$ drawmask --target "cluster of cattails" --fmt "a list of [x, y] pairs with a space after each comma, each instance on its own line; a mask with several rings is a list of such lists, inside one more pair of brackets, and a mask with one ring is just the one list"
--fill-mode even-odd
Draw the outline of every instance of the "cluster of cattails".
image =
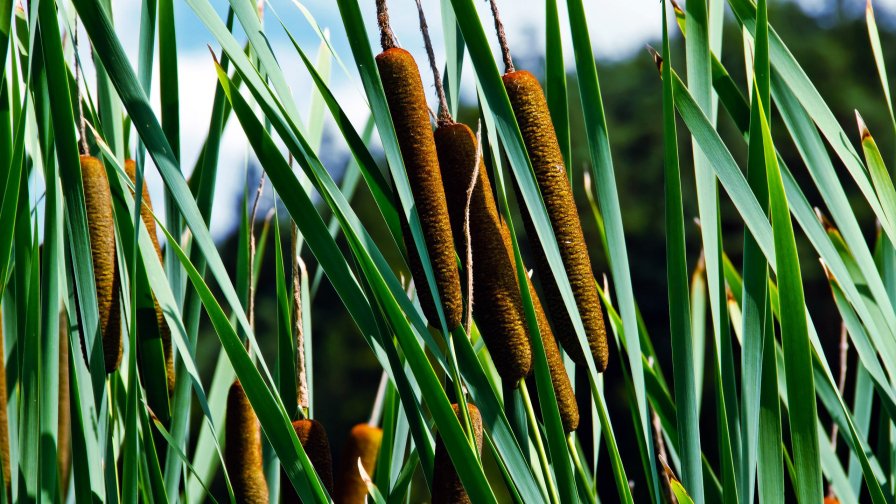
[[[327, 433], [323, 425], [317, 420], [304, 418], [292, 422], [293, 429], [323, 486], [336, 504], [364, 504], [368, 493], [367, 484], [362, 477], [359, 464], [368, 476], [373, 473], [383, 435], [381, 429], [368, 424], [358, 424], [352, 429], [346, 442], [336, 480], [334, 481], [331, 451]], [[225, 462], [237, 502], [246, 503], [267, 503], [270, 499], [263, 468], [261, 434], [259, 422], [239, 381], [235, 381], [230, 390], [227, 403], [227, 424], [225, 430]], [[281, 503], [286, 504], [295, 504], [301, 501], [286, 472], [281, 469]]]

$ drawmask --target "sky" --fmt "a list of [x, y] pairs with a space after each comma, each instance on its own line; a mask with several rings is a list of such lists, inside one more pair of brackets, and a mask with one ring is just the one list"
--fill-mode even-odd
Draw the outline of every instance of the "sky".
[[[337, 64], [332, 65], [330, 86], [359, 132], [367, 117], [367, 107], [335, 0], [270, 0], [264, 5], [266, 29], [273, 49], [304, 120], [308, 114], [313, 90], [309, 77], [278, 20], [278, 16], [307, 53], [316, 53], [321, 41], [298, 7], [299, 1], [328, 33], [336, 55], [344, 61], [348, 74]], [[192, 169], [206, 135], [217, 80], [208, 46], [220, 53], [219, 46], [185, 1], [176, 1], [175, 5], [182, 142], [182, 165], [186, 174]], [[661, 8], [658, 0], [584, 0], [586, 15], [595, 56], [603, 62], [627, 58], [643, 50], [646, 43], [655, 42], [661, 34]], [[235, 117], [226, 128], [220, 154], [219, 174], [210, 232], [217, 240], [226, 237], [237, 224], [238, 202], [245, 186], [247, 165], [255, 162]], [[544, 2], [539, 0], [501, 0], [499, 4], [511, 51], [517, 60], [531, 65], [543, 51], [545, 42], [544, 23]], [[391, 23], [401, 46], [412, 53], [420, 66], [431, 108], [436, 109], [435, 95], [418, 26], [416, 6], [414, 0], [389, 0]], [[112, 0], [116, 30], [132, 64], [136, 68], [141, 0]], [[445, 59], [439, 0], [423, 0], [437, 61]], [[340, 173], [348, 155], [347, 149], [337, 140], [324, 143], [328, 151], [320, 156], [331, 173]], [[378, 48], [378, 34], [373, 0], [359, 0], [374, 53]], [[162, 182], [155, 168], [147, 170], [147, 181], [157, 214], [164, 214]], [[500, 62], [487, 0], [474, 0], [496, 56]], [[558, 1], [564, 36], [563, 47], [568, 68], [574, 67], [565, 2]], [[800, 0], [807, 10], [821, 11], [831, 4], [830, 0]], [[474, 88], [467, 59], [462, 87], [469, 94]], [[158, 114], [158, 76], [156, 72], [150, 101]], [[896, 0], [876, 0], [878, 12], [896, 8]], [[222, 18], [226, 15], [227, 2], [222, 0], [209, 0]], [[325, 130], [325, 139], [338, 138], [338, 132], [330, 125]], [[89, 66], [85, 78], [86, 86], [96, 86]], [[864, 7], [865, 0], [846, 0], [858, 8]], [[82, 62], [89, 65], [86, 50], [82, 47]], [[81, 41], [88, 38], [82, 30]]]

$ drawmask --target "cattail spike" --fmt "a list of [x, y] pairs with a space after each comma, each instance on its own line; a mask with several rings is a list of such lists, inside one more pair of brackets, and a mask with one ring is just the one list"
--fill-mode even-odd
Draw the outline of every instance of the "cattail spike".
[[[473, 296], [484, 301], [474, 307], [473, 313], [499, 374], [505, 383], [514, 385], [529, 372], [531, 364], [531, 351], [516, 272], [509, 234], [502, 230], [503, 222], [494, 199], [490, 182], [473, 133], [464, 123], [440, 124], [435, 134], [439, 163], [444, 172], [443, 181], [448, 202], [453, 234], [458, 245], [466, 242], [464, 224], [468, 222], [473, 266]], [[468, 193], [470, 182], [475, 173], [476, 179], [472, 192]], [[469, 200], [469, 220], [466, 212]]]
[[[540, 190], [583, 325], [591, 353], [599, 372], [605, 370], [609, 355], [606, 332], [600, 300], [596, 288], [588, 251], [571, 188], [544, 94], [538, 80], [528, 71], [517, 71], [505, 74], [502, 78], [528, 151]], [[546, 301], [558, 338], [574, 361], [579, 364], [585, 364], [585, 357], [559, 289], [541, 245], [536, 243], [533, 250]], [[524, 211], [529, 234], [537, 242], [537, 233], [528, 216]]]
[[7, 393], [5, 356], [3, 334], [2, 312], [0, 312], [0, 467], [5, 485], [4, 490], [8, 501], [11, 497], [10, 466], [10, 453], [8, 423], [7, 402]]
[[[471, 502], [469, 497], [462, 484], [440, 435], [436, 441], [436, 445], [432, 489], [432, 504], [467, 504]], [[468, 413], [473, 433], [477, 451], [481, 453], [483, 438], [482, 418], [478, 409], [474, 404], [468, 403]], [[460, 421], [461, 415], [460, 407], [455, 403], [451, 406]]]
[[[292, 422], [293, 427], [300, 442], [317, 474], [328, 493], [332, 495], [334, 490], [332, 468], [332, 457], [330, 451], [330, 447], [326, 431], [321, 423], [316, 420], [303, 419]], [[285, 472], [281, 470], [281, 495], [283, 504], [297, 504], [301, 502], [294, 488]]]
[[249, 504], [269, 504], [268, 489], [264, 475], [260, 424], [238, 379], [231, 385], [227, 400], [227, 419], [225, 427], [225, 462], [237, 502]]
[[367, 474], [373, 474], [383, 435], [382, 429], [363, 423], [353, 427], [343, 450], [335, 491], [334, 502], [338, 504], [364, 504], [367, 496], [367, 486], [361, 476], [358, 466], [359, 460]]
[[[534, 309], [539, 330], [548, 364], [553, 387], [564, 431], [568, 433], [577, 430], [580, 420], [580, 415], [575, 395], [558, 346], [538, 296], [530, 280], [528, 286]], [[534, 379], [534, 373], [530, 376]]]
[[106, 372], [111, 373], [118, 368], [122, 354], [122, 341], [120, 323], [119, 281], [118, 277], [111, 194], [106, 171], [100, 160], [92, 156], [82, 155], [80, 160], [91, 247], [103, 345]]
[[[379, 54], [376, 59], [415, 203], [426, 247], [431, 263], [448, 330], [453, 330], [461, 324], [463, 305], [447, 206], [429, 115], [419, 71], [413, 57], [404, 49], [392, 48]], [[421, 304], [431, 325], [436, 325], [438, 317], [428, 289], [428, 284], [406, 225], [403, 230], [408, 256]]]
[[69, 377], [69, 321], [64, 308], [59, 314], [59, 374], [58, 391], [57, 452], [57, 461], [60, 487], [63, 492], [67, 491], [71, 465], [71, 423]]
[[[173, 394], [175, 386], [175, 371], [171, 333], [163, 312], [154, 295], [153, 300], [159, 334], [162, 341], [166, 364], [166, 380], [169, 393]], [[144, 177], [142, 187], [141, 218], [153, 244], [160, 261], [164, 259], [158, 239], [156, 224], [153, 214], [153, 209], [146, 182]], [[132, 183], [136, 184], [136, 162], [128, 158], [125, 162], [125, 170]]]

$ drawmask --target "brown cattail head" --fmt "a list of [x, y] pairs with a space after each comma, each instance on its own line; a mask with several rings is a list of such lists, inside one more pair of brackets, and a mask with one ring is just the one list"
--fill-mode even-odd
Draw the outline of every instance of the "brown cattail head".
[[[564, 431], [568, 433], [577, 430], [580, 420], [580, 415], [574, 392], [556, 341], [537, 294], [530, 280], [528, 286], [548, 364], [551, 378], [560, 416]], [[534, 379], [534, 373], [530, 376]], [[536, 391], [533, 386], [532, 391]]]
[[111, 194], [106, 171], [99, 159], [86, 155], [81, 155], [80, 160], [96, 287], [106, 369], [109, 374], [118, 368], [122, 355], [122, 342], [120, 322], [119, 278], [118, 278]]
[[0, 313], [0, 470], [2, 470], [3, 480], [5, 484], [5, 492], [8, 499], [10, 496], [10, 454], [7, 405], [7, 391], [3, 334], [2, 313]]
[[[159, 334], [161, 338], [166, 362], [166, 377], [169, 393], [173, 393], [175, 385], [175, 368], [172, 347], [171, 332], [164, 317], [163, 311], [154, 296], [153, 298]], [[153, 214], [152, 205], [144, 178], [144, 183], [142, 189], [143, 201], [141, 205], [141, 217], [160, 260], [161, 261], [163, 257], [157, 235], [156, 224]], [[132, 182], [136, 184], [136, 162], [129, 158], [125, 163], [125, 170]]]
[[[461, 325], [463, 305], [447, 207], [429, 115], [429, 111], [417, 65], [409, 52], [399, 48], [390, 48], [379, 54], [376, 59], [382, 81], [423, 233], [425, 243], [432, 265], [436, 283], [449, 331]], [[411, 264], [412, 272], [424, 312], [431, 324], [435, 325], [438, 318], [427, 288], [427, 283], [422, 269]], [[405, 232], [405, 245], [412, 245], [409, 234]], [[413, 259], [412, 246], [408, 246], [409, 257]]]
[[358, 467], [358, 459], [369, 476], [373, 474], [383, 435], [383, 429], [363, 423], [353, 427], [342, 453], [335, 491], [334, 502], [338, 504], [365, 504], [368, 491], [366, 483], [362, 479]]
[[[467, 504], [471, 501], [459, 478], [442, 439], [438, 435], [436, 442], [432, 490], [432, 504]], [[481, 453], [483, 438], [482, 418], [478, 409], [473, 403], [467, 403], [468, 413], [478, 453]], [[460, 406], [456, 403], [451, 406], [460, 421]]]
[[[606, 332], [600, 300], [597, 293], [587, 248], [564, 163], [543, 91], [537, 79], [528, 71], [513, 71], [502, 77], [526, 146], [555, 236], [585, 330], [591, 352], [599, 372], [606, 369], [608, 356]], [[556, 283], [540, 244], [533, 246], [537, 266], [550, 313], [561, 342], [575, 362], [585, 364], [585, 359]], [[531, 237], [537, 241], [532, 225], [527, 221]]]
[[238, 379], [231, 385], [227, 400], [227, 418], [225, 428], [225, 463], [237, 502], [251, 504], [267, 504], [269, 500], [268, 487], [264, 476], [260, 425], [253, 409]]
[[57, 458], [60, 486], [64, 493], [67, 490], [71, 464], [71, 423], [69, 385], [69, 321], [64, 309], [59, 315], [59, 382], [57, 436]]
[[473, 297], [483, 302], [474, 305], [473, 313], [499, 374], [506, 384], [514, 386], [529, 373], [531, 362], [531, 352], [509, 236], [502, 233], [503, 221], [496, 206], [487, 172], [478, 151], [476, 138], [469, 127], [460, 123], [441, 122], [435, 133], [435, 140], [447, 198], [453, 234], [460, 248], [464, 242], [463, 225], [466, 215], [467, 192], [474, 172], [474, 164], [479, 157], [477, 180], [470, 199], [469, 220], [473, 265]]
[[[303, 419], [294, 421], [292, 425], [301, 444], [326, 490], [332, 495], [333, 491], [332, 456], [326, 431], [321, 423], [316, 420]], [[281, 491], [283, 504], [296, 504], [301, 502], [287, 475], [282, 470], [281, 475]]]

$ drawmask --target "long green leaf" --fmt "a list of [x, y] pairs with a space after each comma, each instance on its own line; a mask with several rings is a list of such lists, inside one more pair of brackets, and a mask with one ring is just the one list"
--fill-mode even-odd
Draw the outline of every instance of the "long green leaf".
[[785, 358], [785, 374], [789, 399], [789, 419], [795, 466], [800, 477], [794, 482], [798, 500], [803, 503], [817, 502], [821, 499], [822, 482], [816, 426], [818, 421], [809, 337], [800, 267], [789, 209], [765, 113], [760, 109], [763, 105], [759, 101], [762, 139], [764, 150], [770, 200], [770, 213], [773, 223], [780, 302], [782, 346]]
[[671, 55], [666, 17], [669, 9], [663, 1], [663, 59], [661, 64], [663, 96], [665, 208], [666, 216], [666, 253], [670, 330], [672, 343], [675, 392], [681, 476], [685, 487], [689, 489], [691, 494], [702, 500], [704, 494], [701, 461], [699, 418], [696, 394], [694, 354], [690, 320], [690, 308], [684, 221], [674, 99], [671, 75]]

